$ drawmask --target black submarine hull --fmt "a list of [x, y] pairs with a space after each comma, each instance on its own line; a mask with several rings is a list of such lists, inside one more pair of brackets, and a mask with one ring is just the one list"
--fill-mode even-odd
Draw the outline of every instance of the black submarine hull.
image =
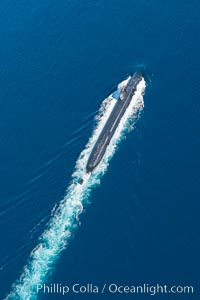
[[113, 136], [124, 114], [130, 103], [139, 83], [143, 78], [141, 73], [139, 72], [135, 72], [121, 92], [119, 98], [114, 106], [114, 107], [111, 113], [94, 146], [87, 162], [86, 168], [86, 172], [88, 173], [92, 172], [95, 167], [100, 163]]

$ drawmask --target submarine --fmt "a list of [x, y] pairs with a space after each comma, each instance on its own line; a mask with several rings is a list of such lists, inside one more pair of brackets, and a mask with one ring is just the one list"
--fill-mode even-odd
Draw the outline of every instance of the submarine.
[[[86, 166], [86, 173], [91, 173], [98, 165], [101, 161], [112, 138], [123, 116], [131, 101], [133, 96], [137, 89], [137, 85], [143, 80], [142, 72], [135, 72], [130, 78], [127, 83], [124, 87], [120, 92], [119, 97], [114, 106], [109, 117], [104, 126], [94, 146], [88, 159]], [[80, 183], [83, 184], [83, 178]]]

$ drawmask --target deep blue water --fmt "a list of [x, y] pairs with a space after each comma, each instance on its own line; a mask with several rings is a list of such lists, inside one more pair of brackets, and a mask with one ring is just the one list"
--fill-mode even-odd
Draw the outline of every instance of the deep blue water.
[[[199, 97], [200, 93], [199, 76], [200, 63], [199, 56], [200, 5], [197, 1], [143, 1], [88, 1], [23, 1], [6, 0], [0, 2], [0, 190], [0, 299], [4, 298], [11, 289], [11, 285], [19, 277], [32, 249], [37, 245], [39, 237], [45, 229], [53, 208], [63, 198], [77, 158], [87, 142], [94, 127], [94, 116], [102, 101], [123, 78], [140, 65], [150, 77], [144, 98], [145, 109], [135, 128], [121, 144], [98, 188], [94, 190], [90, 198], [91, 203], [81, 218], [81, 224], [68, 249], [63, 252], [49, 281], [59, 283], [107, 283], [116, 282], [121, 284], [152, 283], [195, 286], [196, 295], [177, 296], [177, 299], [199, 299], [199, 248], [200, 244], [199, 231], [200, 142]], [[101, 298], [94, 295], [70, 295], [70, 299]], [[117, 299], [123, 296], [104, 295], [105, 299]], [[43, 299], [64, 299], [56, 294]], [[137, 299], [149, 299], [150, 295], [138, 295]], [[133, 295], [125, 295], [124, 298], [133, 299]]]

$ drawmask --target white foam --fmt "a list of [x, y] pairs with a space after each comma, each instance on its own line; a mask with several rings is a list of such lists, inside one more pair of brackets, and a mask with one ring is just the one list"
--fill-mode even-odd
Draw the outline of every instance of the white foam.
[[[85, 173], [86, 164], [92, 149], [111, 112], [116, 101], [111, 95], [103, 101], [97, 117], [97, 124], [91, 137], [85, 148], [81, 153], [76, 163], [75, 170], [72, 176], [72, 180], [69, 186], [65, 197], [57, 208], [52, 213], [52, 218], [48, 225], [47, 229], [40, 238], [37, 247], [30, 253], [29, 263], [25, 266], [22, 274], [19, 280], [12, 285], [12, 290], [6, 299], [36, 299], [37, 297], [36, 288], [38, 284], [44, 283], [48, 275], [52, 270], [60, 254], [67, 246], [79, 222], [79, 217], [83, 210], [83, 207], [88, 200], [91, 189], [100, 183], [100, 178], [106, 171], [110, 160], [114, 154], [117, 146], [126, 131], [132, 129], [144, 105], [143, 100], [143, 94], [145, 87], [145, 82], [143, 79], [138, 85], [130, 104], [125, 113], [106, 151], [104, 158], [94, 171], [90, 174]], [[123, 87], [128, 79], [118, 85], [119, 90]], [[84, 179], [83, 184], [80, 184], [80, 179]]]

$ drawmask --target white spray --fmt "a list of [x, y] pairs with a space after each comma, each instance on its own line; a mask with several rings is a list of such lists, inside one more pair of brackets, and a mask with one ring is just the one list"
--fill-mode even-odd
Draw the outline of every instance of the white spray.
[[[76, 163], [75, 170], [72, 176], [72, 180], [67, 190], [66, 195], [54, 212], [47, 229], [40, 238], [37, 246], [31, 253], [29, 259], [29, 263], [25, 266], [22, 274], [18, 281], [13, 284], [11, 293], [5, 298], [8, 300], [13, 299], [32, 300], [37, 298], [36, 288], [38, 284], [43, 284], [47, 278], [48, 275], [54, 267], [57, 260], [61, 253], [67, 246], [79, 222], [78, 220], [80, 215], [83, 210], [83, 206], [87, 201], [92, 188], [99, 184], [101, 176], [106, 172], [109, 162], [115, 152], [117, 146], [123, 137], [126, 131], [132, 129], [144, 105], [143, 100], [143, 95], [145, 88], [145, 82], [143, 78], [138, 85], [135, 93], [130, 103], [115, 132], [103, 158], [99, 165], [93, 170], [92, 174], [86, 174], [85, 170], [88, 159], [93, 147], [109, 116], [117, 100], [111, 95], [103, 101], [97, 117], [97, 124], [91, 137], [85, 148], [81, 153]], [[126, 83], [128, 79], [117, 86], [120, 90]], [[79, 183], [81, 178], [84, 180], [82, 185]]]

